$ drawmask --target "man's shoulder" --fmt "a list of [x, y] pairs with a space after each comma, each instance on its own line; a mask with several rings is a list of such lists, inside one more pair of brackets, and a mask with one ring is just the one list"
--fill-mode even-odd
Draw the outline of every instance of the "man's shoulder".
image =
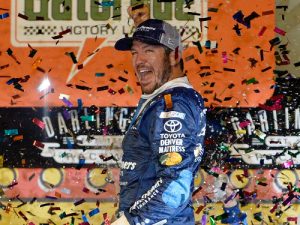
[[162, 94], [165, 95], [170, 94], [172, 98], [173, 99], [177, 101], [186, 101], [192, 104], [201, 105], [203, 105], [203, 101], [202, 97], [196, 90], [192, 88], [182, 87], [175, 87], [164, 91]]
[[168, 100], [170, 106], [171, 104], [171, 108], [184, 109], [190, 109], [192, 113], [193, 112], [197, 112], [204, 109], [204, 104], [203, 100], [201, 96], [197, 91], [192, 88], [182, 87], [173, 87], [175, 88], [168, 89], [162, 92], [151, 101], [150, 106], [147, 111], [150, 112], [154, 112], [170, 110], [172, 109], [168, 109]]

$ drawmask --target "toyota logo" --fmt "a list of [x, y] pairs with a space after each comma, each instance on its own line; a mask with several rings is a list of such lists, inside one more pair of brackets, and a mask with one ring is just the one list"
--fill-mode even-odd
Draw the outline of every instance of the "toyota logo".
[[171, 133], [178, 132], [180, 129], [181, 131], [182, 125], [182, 124], [177, 120], [168, 120], [164, 125], [165, 132], [166, 131]]

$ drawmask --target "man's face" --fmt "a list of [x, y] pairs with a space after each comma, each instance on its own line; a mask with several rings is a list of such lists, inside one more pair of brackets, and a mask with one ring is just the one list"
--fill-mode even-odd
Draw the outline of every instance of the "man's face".
[[142, 91], [145, 94], [150, 94], [169, 80], [171, 73], [171, 69], [170, 60], [168, 56], [166, 55], [165, 50], [162, 46], [158, 45], [152, 45], [148, 44], [135, 40], [134, 41], [131, 49], [133, 66], [136, 74], [141, 85]]

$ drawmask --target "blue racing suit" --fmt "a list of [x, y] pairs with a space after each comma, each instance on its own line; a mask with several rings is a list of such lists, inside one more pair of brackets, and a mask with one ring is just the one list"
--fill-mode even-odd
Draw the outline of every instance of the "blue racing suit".
[[194, 176], [198, 169], [204, 151], [203, 147], [206, 119], [205, 115], [206, 111], [201, 97], [192, 87], [188, 81], [187, 77], [181, 77], [168, 82], [149, 95], [142, 95], [141, 99], [131, 123], [122, 143], [123, 153], [120, 176], [120, 199], [119, 212], [124, 213], [127, 219], [131, 225], [140, 225], [145, 224], [154, 225], [195, 225], [193, 208], [191, 199], [194, 186]]

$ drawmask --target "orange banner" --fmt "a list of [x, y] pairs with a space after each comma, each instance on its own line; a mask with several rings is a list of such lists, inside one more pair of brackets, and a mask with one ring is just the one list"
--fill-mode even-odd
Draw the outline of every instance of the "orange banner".
[[[14, 0], [1, 2], [1, 14], [10, 14], [5, 18], [1, 19], [0, 34], [0, 83], [1, 93], [0, 107], [27, 107], [62, 106], [61, 94], [66, 95], [75, 106], [78, 99], [82, 99], [85, 106], [95, 105], [100, 106], [135, 106], [141, 93], [131, 65], [130, 54], [114, 50], [113, 46], [114, 42], [126, 33], [132, 34], [132, 21], [128, 20], [126, 8], [130, 5], [129, 1], [115, 0], [111, 6], [97, 5], [92, 1], [44, 1], [34, 1]], [[186, 73], [193, 85], [205, 98], [207, 106], [240, 107], [256, 107], [259, 103], [263, 103], [273, 94], [273, 85], [274, 53], [269, 41], [274, 39], [275, 15], [274, 16], [275, 5], [274, 1], [241, 1], [214, 1], [198, 0], [186, 7], [184, 0], [166, 3], [162, 2], [150, 1], [151, 17], [164, 19], [177, 27], [181, 33], [185, 49], [183, 55]], [[46, 88], [40, 86], [44, 82]]]

